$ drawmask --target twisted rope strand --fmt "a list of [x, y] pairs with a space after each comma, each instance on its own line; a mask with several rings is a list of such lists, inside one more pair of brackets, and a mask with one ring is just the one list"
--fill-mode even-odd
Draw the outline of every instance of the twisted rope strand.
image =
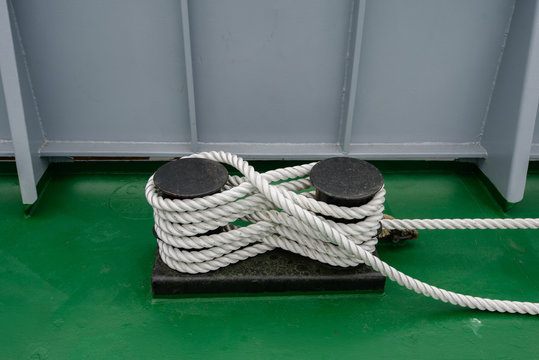
[[410, 230], [415, 229], [419, 230], [426, 229], [535, 229], [539, 228], [539, 219], [531, 218], [518, 218], [516, 219], [391, 219], [393, 220], [387, 219], [382, 220], [383, 227], [389, 229], [406, 229]]
[[[327, 204], [314, 199], [308, 174], [314, 163], [273, 170], [260, 175], [247, 162], [235, 155], [224, 152], [207, 152], [188, 156], [208, 159], [231, 165], [240, 171], [245, 177], [231, 176], [223, 192], [197, 199], [173, 200], [161, 197], [155, 187], [152, 176], [148, 181], [145, 192], [147, 200], [154, 209], [155, 228], [161, 258], [170, 267], [179, 271], [193, 274], [212, 271], [273, 249], [278, 247], [335, 266], [354, 266], [364, 263], [401, 285], [417, 293], [445, 302], [474, 309], [535, 315], [539, 314], [539, 303], [487, 299], [448, 291], [425, 283], [404, 274], [373, 255], [377, 241], [376, 235], [380, 226], [386, 229], [539, 229], [539, 219], [382, 219], [385, 199], [385, 188], [380, 189], [371, 201], [363, 206], [350, 208]], [[356, 219], [357, 223], [345, 224], [326, 219], [322, 216], [345, 219]], [[250, 225], [243, 227], [227, 225], [236, 220], [248, 221]], [[226, 226], [228, 231], [209, 235], [204, 233]]]

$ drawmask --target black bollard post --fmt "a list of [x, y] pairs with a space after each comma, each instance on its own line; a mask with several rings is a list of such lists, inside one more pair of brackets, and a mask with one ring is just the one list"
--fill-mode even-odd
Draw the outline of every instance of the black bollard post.
[[[311, 169], [310, 178], [311, 182], [316, 189], [316, 199], [334, 205], [350, 207], [358, 207], [368, 203], [384, 185], [383, 177], [380, 171], [376, 167], [369, 163], [359, 159], [347, 157], [336, 157], [323, 160], [319, 162]], [[339, 219], [338, 218], [326, 217], [336, 222], [345, 223], [350, 223], [357, 222], [357, 220]], [[382, 229], [380, 225], [378, 232], [378, 236]]]
[[[162, 197], [170, 199], [190, 199], [207, 196], [217, 193], [225, 184], [228, 178], [228, 173], [225, 167], [221, 164], [212, 160], [197, 158], [189, 158], [185, 159], [180, 159], [169, 162], [159, 168], [154, 175], [154, 183]], [[206, 233], [207, 235], [221, 232], [223, 229], [219, 228]], [[158, 238], [154, 228], [153, 233], [156, 238]]]
[[154, 175], [154, 184], [162, 193], [166, 197], [172, 199], [189, 199], [211, 195], [218, 192], [225, 184], [228, 178], [228, 173], [225, 167], [221, 164], [212, 160], [197, 158], [187, 158], [169, 162], [159, 168]]
[[[310, 176], [311, 182], [316, 189], [316, 199], [334, 205], [350, 207], [358, 207], [369, 202], [382, 187], [384, 183], [382, 175], [376, 167], [365, 161], [348, 157], [335, 157], [323, 160], [316, 164], [311, 170]], [[347, 223], [357, 222], [357, 220], [352, 220], [332, 218], [327, 217], [336, 222]]]
[[[218, 193], [226, 183], [228, 178], [228, 170], [221, 164], [212, 160], [197, 158], [188, 158], [186, 159], [180, 159], [169, 162], [160, 167], [154, 174], [154, 183], [161, 196], [170, 199], [192, 199], [206, 196]], [[154, 267], [152, 274], [152, 287], [154, 294], [171, 294], [176, 293], [177, 281], [179, 273], [174, 270], [169, 268], [161, 259], [157, 249], [156, 253]], [[208, 232], [204, 234], [208, 235], [218, 233], [222, 231], [222, 227]], [[158, 238], [157, 234], [154, 226], [153, 231], [154, 236]]]
[[316, 198], [321, 201], [339, 206], [356, 207], [363, 205], [369, 202], [382, 187], [384, 183], [382, 175], [376, 167], [362, 160], [346, 157], [335, 157], [321, 161], [314, 166], [311, 170], [310, 176], [311, 182], [316, 189]]

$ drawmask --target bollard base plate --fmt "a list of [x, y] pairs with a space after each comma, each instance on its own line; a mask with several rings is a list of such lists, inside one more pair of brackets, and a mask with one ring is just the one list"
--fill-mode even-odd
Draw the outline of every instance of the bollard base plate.
[[175, 271], [167, 266], [156, 251], [155, 261], [152, 276], [152, 291], [155, 296], [166, 295], [224, 293], [296, 292], [335, 291], [349, 291], [358, 290], [383, 291], [385, 284], [385, 277], [364, 264], [351, 268], [343, 268], [327, 265], [281, 249], [276, 249], [205, 274], [186, 274]]

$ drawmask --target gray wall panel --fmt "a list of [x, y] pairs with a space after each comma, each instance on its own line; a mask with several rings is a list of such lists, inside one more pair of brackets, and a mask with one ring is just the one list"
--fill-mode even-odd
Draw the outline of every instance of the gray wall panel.
[[315, 142], [337, 143], [347, 42], [351, 5], [349, 1], [304, 0], [291, 2], [282, 0], [231, 0], [222, 2], [203, 0], [189, 2], [199, 140], [206, 142]]
[[534, 128], [534, 132], [533, 139], [532, 143], [535, 144], [539, 145], [539, 109], [538, 109], [535, 122], [536, 126]]
[[367, 1], [360, 67], [355, 119], [351, 141], [357, 143], [380, 142], [384, 143], [431, 142], [473, 142], [479, 140], [480, 134], [500, 55], [508, 21], [512, 14], [514, 2], [509, 0], [445, 1], [415, 0], [401, 1], [393, 0]]
[[[0, 85], [0, 141], [3, 140], [11, 140], [11, 135], [9, 125], [5, 100], [4, 94], [2, 85], [1, 87]], [[0, 77], [0, 84], [2, 83]]]
[[189, 141], [190, 135], [186, 96], [180, 2], [173, 0], [148, 1], [144, 0], [119, 0], [115, 1], [93, 0], [59, 0], [41, 1], [19, 0], [14, 2], [15, 12], [19, 25], [46, 138], [52, 140], [151, 141]]

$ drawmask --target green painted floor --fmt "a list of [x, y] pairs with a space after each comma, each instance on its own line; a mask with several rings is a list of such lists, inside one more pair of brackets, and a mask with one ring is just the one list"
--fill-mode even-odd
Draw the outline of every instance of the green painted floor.
[[[366, 358], [370, 359], [419, 358], [481, 359], [504, 358], [539, 358], [539, 317], [495, 314], [463, 309], [425, 298], [388, 281], [385, 293], [355, 294], [319, 294], [284, 296], [239, 296], [152, 300], [150, 282], [155, 246], [151, 231], [151, 210], [143, 198], [143, 189], [150, 171], [144, 170], [98, 172], [96, 165], [85, 172], [76, 168], [54, 172], [32, 216], [23, 216], [16, 175], [4, 173], [0, 178], [0, 359], [209, 359], [234, 358], [307, 359]], [[444, 288], [478, 296], [539, 302], [539, 232], [535, 230], [464, 231], [421, 231], [419, 239], [399, 247], [379, 247], [381, 258], [405, 273]], [[525, 200], [505, 214], [470, 167], [428, 166], [409, 168], [382, 166], [387, 190], [387, 212], [399, 218], [472, 217], [539, 217], [539, 170], [530, 170]]]

